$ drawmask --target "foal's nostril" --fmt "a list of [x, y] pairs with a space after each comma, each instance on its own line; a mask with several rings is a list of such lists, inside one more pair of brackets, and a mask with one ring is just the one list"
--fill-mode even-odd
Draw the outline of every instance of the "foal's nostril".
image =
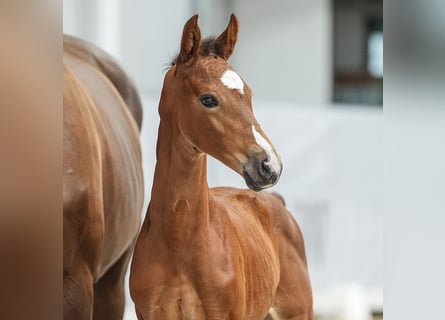
[[267, 159], [263, 161], [262, 164], [262, 170], [266, 173], [271, 173], [272, 169], [270, 165], [267, 160]]
[[272, 178], [274, 174], [275, 171], [274, 170], [267, 158], [260, 162], [259, 173], [262, 178], [268, 180]]
[[277, 182], [281, 172], [277, 172], [277, 168], [274, 165], [273, 158], [272, 161], [268, 157], [264, 158], [262, 156], [259, 160], [253, 159], [247, 162], [243, 166], [243, 176], [249, 188], [255, 191], [259, 191], [264, 189], [269, 188]]

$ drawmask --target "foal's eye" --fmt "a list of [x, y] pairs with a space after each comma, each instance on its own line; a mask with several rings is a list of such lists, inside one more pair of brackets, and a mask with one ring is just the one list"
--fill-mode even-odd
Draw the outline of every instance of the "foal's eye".
[[207, 108], [214, 108], [214, 107], [218, 106], [218, 100], [214, 96], [210, 94], [207, 94], [202, 96], [201, 95], [200, 100], [201, 104]]

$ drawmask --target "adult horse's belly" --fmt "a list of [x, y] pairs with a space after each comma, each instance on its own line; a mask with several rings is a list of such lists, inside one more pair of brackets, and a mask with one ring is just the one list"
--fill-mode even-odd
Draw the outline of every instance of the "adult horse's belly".
[[[124, 252], [134, 242], [140, 223], [140, 215], [143, 204], [143, 179], [140, 147], [137, 127], [122, 99], [108, 79], [96, 69], [65, 53], [64, 88], [64, 233], [64, 263], [74, 259], [82, 250], [94, 273], [95, 279], [99, 278]], [[72, 84], [67, 83], [67, 77]]]

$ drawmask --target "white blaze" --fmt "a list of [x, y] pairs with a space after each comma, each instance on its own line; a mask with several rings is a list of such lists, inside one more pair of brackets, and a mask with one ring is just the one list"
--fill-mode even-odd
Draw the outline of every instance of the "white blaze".
[[224, 85], [230, 89], [236, 89], [242, 94], [244, 94], [244, 84], [242, 80], [239, 75], [235, 72], [231, 70], [226, 70], [221, 77], [221, 81]]
[[252, 129], [254, 137], [258, 145], [262, 147], [265, 151], [268, 157], [268, 161], [265, 163], [271, 166], [275, 172], [279, 174], [281, 169], [281, 166], [280, 161], [277, 156], [272, 147], [267, 141], [260, 133], [256, 131], [255, 127], [252, 124]]

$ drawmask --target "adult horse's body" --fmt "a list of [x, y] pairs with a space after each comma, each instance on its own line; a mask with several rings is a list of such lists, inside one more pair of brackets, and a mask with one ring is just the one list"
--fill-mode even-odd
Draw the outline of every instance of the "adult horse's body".
[[65, 36], [63, 57], [64, 105], [64, 114], [63, 118], [64, 132], [63, 200], [64, 204], [63, 218], [64, 256], [63, 265], [64, 275], [64, 319], [82, 320], [87, 319], [122, 319], [124, 308], [124, 276], [140, 224], [140, 215], [143, 204], [143, 186], [141, 154], [139, 139], [142, 111], [140, 100], [135, 88], [124, 72], [109, 55], [97, 48], [76, 38]]
[[233, 15], [226, 30], [217, 38], [201, 42], [200, 30], [195, 15], [185, 24], [180, 53], [175, 63], [166, 75], [159, 105], [160, 120], [157, 150], [157, 161], [150, 205], [136, 245], [130, 276], [130, 290], [139, 320], [175, 319], [192, 320], [212, 319], [257, 320], [265, 318], [303, 320], [313, 319], [311, 288], [307, 268], [302, 234], [280, 197], [269, 193], [229, 188], [208, 189], [207, 179], [206, 154], [210, 154], [243, 176], [249, 188], [258, 191], [274, 185], [280, 176], [282, 167], [277, 153], [253, 116], [251, 102], [251, 90], [227, 63], [236, 43], [238, 27], [237, 19]]

